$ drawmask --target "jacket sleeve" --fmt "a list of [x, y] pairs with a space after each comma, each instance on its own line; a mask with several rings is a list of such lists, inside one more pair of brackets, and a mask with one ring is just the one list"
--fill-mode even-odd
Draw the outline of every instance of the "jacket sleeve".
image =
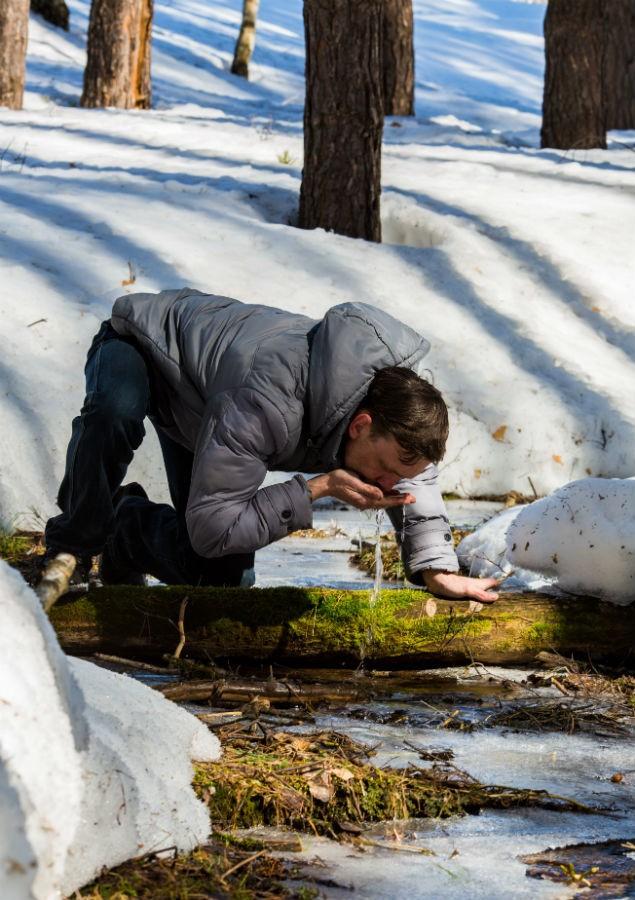
[[194, 550], [200, 555], [211, 558], [232, 554], [252, 552], [277, 540], [297, 529], [312, 527], [312, 508], [310, 495], [304, 479], [300, 474], [285, 482], [260, 488], [267, 472], [267, 461], [286, 444], [287, 427], [278, 409], [259, 393], [244, 389], [214, 400], [207, 412], [196, 448], [186, 519], [189, 536]]
[[430, 465], [422, 474], [413, 479], [404, 479], [397, 484], [396, 490], [411, 493], [415, 498], [415, 503], [402, 507], [394, 507], [388, 510], [392, 522], [401, 546], [402, 559], [408, 580], [416, 584], [422, 583], [422, 571], [426, 569], [439, 569], [454, 572], [459, 571], [459, 563], [454, 549], [447, 511], [437, 481], [438, 474], [436, 466]]

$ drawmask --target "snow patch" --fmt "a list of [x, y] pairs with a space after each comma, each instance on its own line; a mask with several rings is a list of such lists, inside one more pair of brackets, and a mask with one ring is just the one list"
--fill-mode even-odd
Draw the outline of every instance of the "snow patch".
[[561, 589], [580, 594], [591, 594], [626, 606], [635, 599], [635, 479], [611, 479], [589, 478], [571, 483], [522, 510], [510, 525], [507, 534], [507, 557], [511, 562], [554, 578]]
[[555, 587], [562, 591], [598, 597], [618, 604], [627, 605], [635, 600], [635, 479], [615, 479], [587, 478], [570, 483], [527, 506], [504, 510], [461, 541], [457, 549], [460, 564], [476, 577], [512, 575], [505, 582], [505, 588], [539, 590]]
[[146, 686], [88, 662], [66, 658], [35, 595], [16, 571], [0, 560], [0, 601], [4, 623], [0, 635], [0, 876], [3, 898], [50, 900], [78, 889], [105, 867], [113, 866], [131, 857], [169, 847], [189, 850], [205, 839], [210, 829], [206, 809], [190, 788], [193, 775], [192, 760], [214, 760], [221, 754], [218, 739], [192, 716]]

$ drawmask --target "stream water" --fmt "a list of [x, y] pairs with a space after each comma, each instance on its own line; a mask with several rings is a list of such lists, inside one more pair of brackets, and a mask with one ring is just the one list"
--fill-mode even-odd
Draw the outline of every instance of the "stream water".
[[[443, 898], [498, 900], [520, 897], [568, 898], [579, 895], [580, 887], [527, 877], [527, 865], [519, 859], [520, 855], [582, 842], [600, 842], [612, 837], [635, 842], [635, 742], [632, 735], [537, 733], [498, 728], [447, 731], [430, 711], [454, 712], [474, 723], [511, 701], [500, 690], [501, 682], [512, 683], [510, 698], [560, 696], [554, 688], [533, 688], [525, 684], [530, 671], [467, 667], [427, 674], [425, 693], [414, 698], [396, 693], [376, 701], [354, 704], [318, 717], [311, 729], [334, 729], [376, 748], [375, 763], [396, 768], [421, 763], [416, 748], [446, 748], [454, 753], [453, 763], [484, 783], [547, 790], [604, 810], [605, 814], [586, 815], [531, 809], [496, 811], [447, 819], [386, 823], [369, 829], [366, 835], [378, 845], [361, 850], [323, 838], [302, 836], [303, 852], [291, 855], [303, 872], [331, 882], [320, 888], [324, 897], [387, 898]], [[351, 541], [360, 538], [375, 540], [390, 524], [378, 517], [376, 521], [352, 511], [322, 510], [316, 514], [314, 525], [330, 533], [328, 537], [287, 538], [258, 553], [255, 583], [260, 586], [281, 584], [322, 585], [369, 590], [369, 600], [382, 583], [380, 569], [373, 580], [349, 564]], [[458, 525], [473, 526], [497, 510], [494, 504], [450, 504], [453, 521]], [[588, 896], [635, 897], [626, 887], [623, 891]], [[624, 775], [619, 783], [611, 780], [615, 772]]]

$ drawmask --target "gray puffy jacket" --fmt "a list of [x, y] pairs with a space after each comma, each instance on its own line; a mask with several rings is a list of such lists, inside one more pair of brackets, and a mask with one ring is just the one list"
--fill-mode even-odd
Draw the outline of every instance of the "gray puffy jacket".
[[[328, 471], [342, 465], [342, 442], [351, 416], [365, 395], [376, 370], [393, 365], [415, 368], [430, 346], [419, 334], [379, 309], [362, 303], [344, 303], [330, 309], [321, 321], [262, 305], [253, 305], [187, 288], [152, 294], [129, 294], [115, 301], [111, 322], [118, 333], [135, 339], [149, 364], [158, 426], [194, 454], [194, 465], [186, 518], [192, 546], [206, 558], [254, 551], [297, 529], [312, 527], [312, 505], [305, 479], [300, 474], [282, 483], [260, 488], [268, 470], [312, 473]], [[436, 467], [430, 466], [417, 480], [402, 483], [418, 500], [405, 510], [391, 511], [391, 517], [403, 541], [403, 559], [410, 579], [423, 568], [459, 569], [450, 538], [447, 515], [436, 480]]]

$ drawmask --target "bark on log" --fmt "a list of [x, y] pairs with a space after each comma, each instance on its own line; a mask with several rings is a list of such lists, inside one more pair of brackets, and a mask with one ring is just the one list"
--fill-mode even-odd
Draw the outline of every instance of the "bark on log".
[[391, 116], [414, 116], [414, 72], [413, 15], [412, 0], [385, 0], [384, 7], [383, 46], [383, 82], [384, 114]]
[[302, 228], [323, 228], [343, 235], [379, 242], [381, 238], [380, 207], [381, 144], [383, 129], [382, 39], [382, 0], [305, 0], [304, 9], [306, 44], [306, 95], [304, 115], [304, 166], [300, 197], [299, 224]]
[[91, 7], [84, 86], [80, 103], [83, 107], [94, 108], [111, 107], [148, 109], [151, 105], [150, 59], [151, 55], [151, 28], [153, 8], [153, 0], [93, 0]]
[[259, 4], [259, 0], [243, 0], [243, 16], [238, 39], [236, 45], [230, 73], [249, 79], [249, 65], [255, 45], [257, 16]]
[[61, 598], [49, 615], [66, 652], [85, 655], [98, 651], [155, 660], [173, 651], [179, 640], [178, 620], [182, 599], [189, 598], [184, 623], [186, 642], [183, 656], [206, 660], [245, 660], [307, 666], [364, 664], [375, 669], [407, 669], [460, 664], [475, 660], [489, 664], [531, 664], [540, 651], [554, 651], [600, 662], [634, 663], [635, 606], [624, 608], [591, 599], [562, 600], [541, 596], [508, 596], [494, 604], [475, 609], [472, 603], [433, 600], [424, 592], [413, 590], [384, 591], [371, 607], [368, 592], [293, 588], [239, 589], [175, 587], [149, 588], [123, 586], [94, 589], [76, 598]]
[[21, 109], [23, 100], [26, 50], [27, 44], [29, 9], [29, 0], [1, 0], [0, 5], [0, 107], [7, 107], [13, 109]]

